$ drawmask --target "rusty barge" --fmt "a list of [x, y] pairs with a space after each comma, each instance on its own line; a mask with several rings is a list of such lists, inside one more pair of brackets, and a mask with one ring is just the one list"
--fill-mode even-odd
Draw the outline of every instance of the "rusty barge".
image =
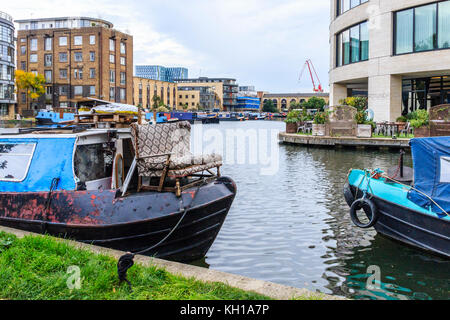
[[190, 124], [185, 122], [168, 124], [148, 125], [133, 124], [130, 128], [102, 129], [28, 130], [0, 135], [0, 225], [28, 231], [61, 237], [129, 252], [137, 252], [156, 245], [147, 255], [175, 261], [190, 262], [204, 257], [219, 233], [236, 195], [236, 184], [229, 178], [219, 176], [223, 158], [217, 155], [192, 155], [189, 150], [190, 136]]

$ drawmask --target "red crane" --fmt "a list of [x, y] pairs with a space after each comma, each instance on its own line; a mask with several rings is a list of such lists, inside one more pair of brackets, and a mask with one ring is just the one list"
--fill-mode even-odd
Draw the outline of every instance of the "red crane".
[[[312, 81], [314, 93], [315, 92], [323, 93], [324, 91], [323, 89], [319, 78], [312, 62], [310, 59], [307, 59], [305, 63], [301, 72], [299, 80], [301, 80], [306, 69], [306, 67], [308, 68], [310, 76]], [[316, 88], [316, 83], [315, 79], [316, 79], [318, 84], [318, 88]], [[314, 76], [313, 74], [314, 72]]]

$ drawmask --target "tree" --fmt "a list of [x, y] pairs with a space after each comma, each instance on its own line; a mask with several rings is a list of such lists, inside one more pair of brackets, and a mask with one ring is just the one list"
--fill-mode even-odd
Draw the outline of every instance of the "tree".
[[300, 103], [293, 101], [290, 104], [290, 110], [301, 109], [301, 107], [302, 107]]
[[44, 85], [46, 81], [44, 76], [38, 74], [36, 75], [30, 72], [26, 72], [22, 70], [15, 70], [15, 83], [18, 90], [22, 90], [26, 91], [26, 95], [32, 100], [38, 99], [40, 97], [45, 94], [45, 90]]
[[184, 111], [188, 110], [189, 106], [188, 103], [185, 103], [182, 107]]
[[275, 106], [272, 100], [267, 100], [266, 102], [265, 100], [262, 111], [264, 112], [271, 113], [277, 113], [278, 111], [278, 110]]
[[323, 111], [326, 104], [326, 102], [323, 98], [319, 98], [314, 96], [315, 97], [311, 97], [307, 102], [304, 102], [302, 106], [306, 108], [307, 109], [315, 109], [321, 111]]
[[154, 95], [152, 99], [152, 108], [155, 124], [157, 120], [157, 109], [161, 107], [164, 107], [164, 103], [161, 98], [157, 95]]

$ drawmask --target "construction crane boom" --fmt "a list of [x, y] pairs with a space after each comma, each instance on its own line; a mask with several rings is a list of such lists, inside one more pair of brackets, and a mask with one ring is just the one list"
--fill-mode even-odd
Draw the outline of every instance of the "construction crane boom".
[[[314, 93], [315, 92], [323, 93], [324, 92], [319, 78], [315, 68], [311, 60], [312, 59], [307, 59], [300, 74], [300, 76], [299, 80], [300, 82], [307, 67], [308, 69], [313, 86]], [[314, 80], [317, 80], [318, 86], [316, 89], [316, 81]]]

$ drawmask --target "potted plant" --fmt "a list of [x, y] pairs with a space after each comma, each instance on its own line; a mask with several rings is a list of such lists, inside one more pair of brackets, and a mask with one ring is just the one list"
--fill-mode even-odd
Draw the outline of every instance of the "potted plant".
[[312, 135], [315, 136], [325, 136], [326, 134], [326, 124], [328, 121], [329, 117], [329, 113], [327, 112], [318, 112], [314, 117], [312, 129]]
[[413, 126], [414, 130], [414, 136], [417, 137], [429, 137], [430, 135], [429, 119], [429, 115], [427, 111], [422, 109], [414, 112], [410, 115], [410, 123], [412, 128]]
[[297, 133], [298, 128], [299, 126], [299, 122], [301, 121], [300, 117], [301, 115], [301, 111], [299, 110], [294, 110], [289, 112], [285, 121], [286, 125], [286, 133]]
[[401, 116], [396, 119], [396, 124], [398, 125], [399, 131], [404, 130], [406, 127], [406, 123], [407, 125], [408, 120], [405, 116]]
[[355, 118], [355, 119], [357, 123], [357, 137], [360, 138], [371, 138], [372, 134], [373, 122], [368, 120], [367, 117], [367, 112], [363, 110], [361, 110], [356, 113]]

